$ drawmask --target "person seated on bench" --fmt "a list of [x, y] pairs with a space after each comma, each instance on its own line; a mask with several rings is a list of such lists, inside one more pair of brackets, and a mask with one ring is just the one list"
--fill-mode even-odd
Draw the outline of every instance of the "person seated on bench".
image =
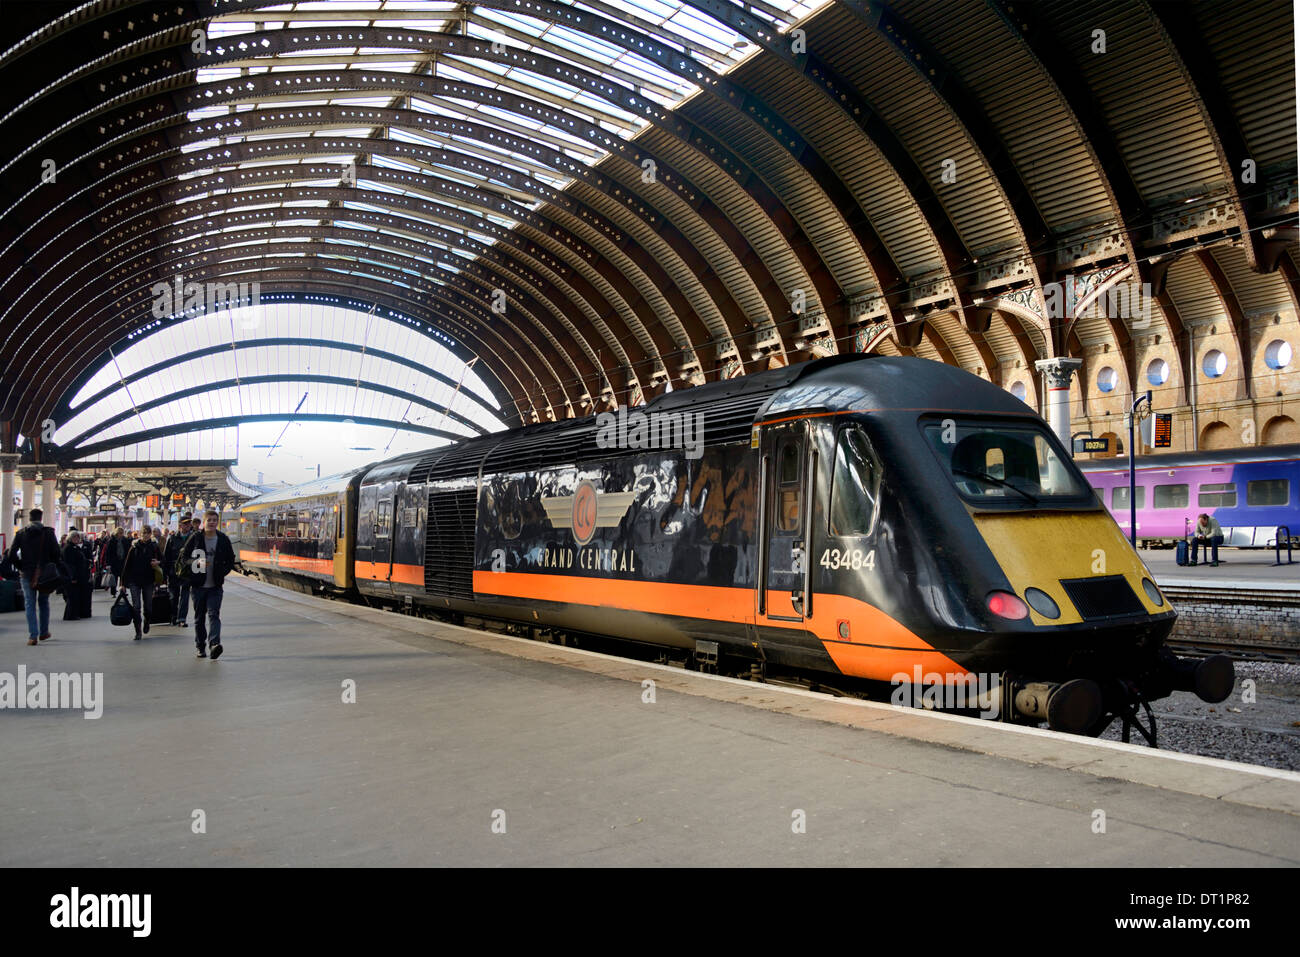
[[1198, 518], [1193, 537], [1191, 547], [1190, 565], [1197, 565], [1198, 546], [1205, 546], [1207, 552], [1208, 564], [1214, 567], [1219, 566], [1218, 549], [1225, 539], [1218, 521], [1204, 512]]

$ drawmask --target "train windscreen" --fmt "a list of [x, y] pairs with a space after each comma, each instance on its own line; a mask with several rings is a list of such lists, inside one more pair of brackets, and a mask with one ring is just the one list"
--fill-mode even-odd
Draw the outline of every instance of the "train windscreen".
[[1090, 486], [1072, 463], [1058, 456], [1044, 429], [1032, 425], [1008, 424], [949, 418], [924, 422], [923, 431], [934, 452], [946, 469], [960, 495], [971, 504], [982, 506], [1028, 506], [1078, 504], [1095, 505], [1096, 498]]

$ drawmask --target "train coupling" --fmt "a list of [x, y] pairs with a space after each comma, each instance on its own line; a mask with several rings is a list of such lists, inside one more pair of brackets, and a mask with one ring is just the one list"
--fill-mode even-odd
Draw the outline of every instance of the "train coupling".
[[[1148, 703], [1177, 691], [1191, 692], [1207, 703], [1219, 703], [1226, 699], [1234, 689], [1235, 671], [1232, 660], [1223, 654], [1203, 659], [1180, 658], [1166, 650], [1161, 655], [1156, 668], [1139, 681], [1113, 679], [1102, 683], [1084, 678], [1058, 682], [1032, 680], [1004, 673], [1000, 684], [983, 704], [1008, 721], [1045, 721], [1051, 730], [1067, 733], [1096, 735], [1117, 716], [1125, 722], [1122, 740], [1128, 741], [1130, 726], [1139, 728], [1150, 744], [1155, 745], [1155, 722]], [[1142, 729], [1138, 708], [1146, 709], [1149, 727]]]
[[1096, 724], [1103, 711], [1103, 698], [1101, 688], [1093, 681], [1086, 679], [1074, 679], [1063, 683], [1026, 680], [1009, 674], [1004, 676], [998, 691], [1001, 714], [1004, 720], [1017, 720], [1046, 721], [1050, 729], [1060, 732], [1080, 734], [1085, 733]]
[[1192, 692], [1207, 703], [1218, 703], [1224, 701], [1232, 692], [1235, 682], [1235, 669], [1232, 659], [1220, 653], [1203, 659], [1181, 658], [1166, 650], [1161, 657], [1157, 680], [1172, 690]]

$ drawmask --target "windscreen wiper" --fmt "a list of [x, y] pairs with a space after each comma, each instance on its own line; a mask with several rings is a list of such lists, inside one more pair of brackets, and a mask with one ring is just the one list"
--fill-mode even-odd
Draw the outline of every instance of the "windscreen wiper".
[[977, 480], [1012, 490], [1023, 497], [1035, 506], [1039, 503], [1037, 497], [1003, 480], [986, 473], [969, 470], [952, 468], [952, 474]]

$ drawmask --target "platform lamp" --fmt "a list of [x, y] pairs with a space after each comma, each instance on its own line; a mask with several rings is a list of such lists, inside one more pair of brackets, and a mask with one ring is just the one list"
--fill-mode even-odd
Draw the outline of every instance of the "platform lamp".
[[1129, 441], [1128, 453], [1129, 461], [1129, 497], [1130, 519], [1130, 543], [1136, 549], [1136, 539], [1135, 456], [1135, 432], [1137, 415], [1140, 406], [1145, 402], [1149, 412], [1151, 407], [1152, 391], [1148, 390], [1143, 394], [1138, 396], [1132, 404], [1130, 413], [1127, 418]]

